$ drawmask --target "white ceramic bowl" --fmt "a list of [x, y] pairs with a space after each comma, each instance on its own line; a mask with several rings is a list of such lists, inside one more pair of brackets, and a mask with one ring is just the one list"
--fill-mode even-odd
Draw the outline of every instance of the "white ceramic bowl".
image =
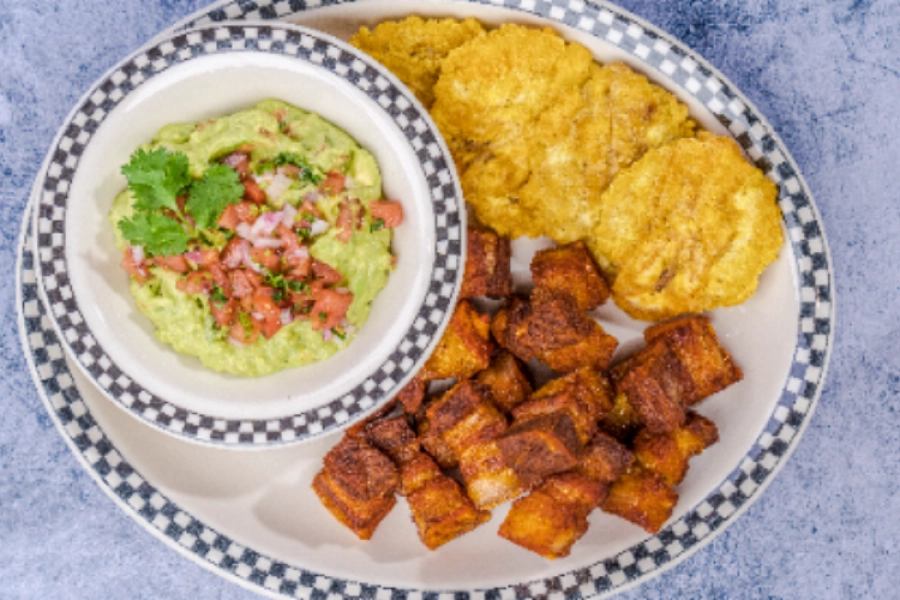
[[[73, 359], [107, 397], [150, 424], [192, 440], [229, 445], [261, 446], [307, 439], [339, 429], [377, 409], [412, 377], [438, 340], [449, 317], [464, 267], [465, 214], [452, 160], [432, 120], [410, 92], [379, 64], [345, 43], [320, 32], [281, 23], [232, 23], [211, 25], [159, 39], [118, 64], [91, 89], [68, 117], [50, 154], [35, 222], [38, 279], [53, 322]], [[374, 155], [381, 169], [385, 196], [402, 201], [405, 222], [394, 231], [393, 251], [399, 260], [387, 283], [374, 302], [369, 319], [349, 346], [325, 361], [259, 378], [243, 378], [214, 372], [192, 357], [182, 356], [155, 338], [152, 324], [135, 307], [107, 217], [114, 198], [127, 184], [120, 171], [132, 152], [166, 123], [200, 120], [232, 113], [272, 96], [320, 115], [346, 131]]]

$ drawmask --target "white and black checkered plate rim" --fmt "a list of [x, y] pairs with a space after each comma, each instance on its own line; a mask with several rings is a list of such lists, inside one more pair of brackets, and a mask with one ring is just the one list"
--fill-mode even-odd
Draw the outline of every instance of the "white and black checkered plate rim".
[[[465, 213], [450, 154], [426, 110], [398, 80], [365, 54], [319, 31], [271, 22], [210, 24], [172, 35], [140, 50], [111, 70], [84, 96], [64, 124], [50, 152], [42, 179], [35, 225], [38, 276], [42, 293], [60, 338], [81, 369], [109, 397], [146, 422], [171, 433], [207, 444], [265, 446], [309, 439], [341, 428], [353, 420], [375, 410], [383, 401], [396, 393], [413, 375], [439, 339], [454, 304], [463, 270]], [[101, 347], [82, 316], [70, 285], [65, 253], [67, 193], [81, 156], [96, 130], [127, 94], [167, 69], [200, 55], [260, 51], [296, 58], [339, 76], [367, 95], [375, 105], [389, 115], [417, 157], [429, 189], [434, 216], [435, 254], [426, 297], [408, 330], [386, 360], [362, 382], [341, 397], [301, 413], [268, 420], [232, 419], [189, 411], [144, 389]]]
[[[668, 569], [712, 540], [754, 502], [786, 462], [809, 423], [820, 394], [832, 347], [834, 332], [834, 305], [831, 261], [820, 218], [804, 180], [780, 140], [753, 107], [727, 80], [679, 42], [645, 25], [613, 5], [575, 2], [524, 2], [484, 2], [540, 15], [571, 26], [567, 8], [598, 16], [604, 11], [613, 17], [608, 27], [625, 36], [640, 32], [662, 42], [669, 50], [703, 68], [716, 92], [711, 98], [738, 100], [729, 111], [717, 112], [747, 152], [779, 185], [782, 214], [790, 236], [801, 304], [798, 320], [798, 336], [790, 373], [764, 431], [725, 480], [689, 513], [657, 534], [613, 557], [603, 557], [593, 564], [551, 578], [484, 590], [457, 590], [389, 589], [313, 573], [251, 553], [247, 557], [256, 565], [262, 557], [267, 571], [242, 569], [240, 574], [233, 563], [212, 567], [272, 595], [305, 597], [325, 600], [330, 594], [342, 599], [373, 598], [378, 591], [388, 591], [392, 600], [404, 600], [413, 596], [437, 600], [484, 599], [488, 600], [544, 598], [563, 595], [567, 600], [611, 596]], [[47, 369], [47, 353], [41, 353], [30, 344], [30, 332], [37, 331], [54, 339], [54, 331], [34, 318], [21, 318], [23, 342], [39, 389], [53, 417], [71, 443], [72, 437], [65, 424], [72, 413], [64, 410], [80, 400], [63, 396], [55, 403], [50, 401], [59, 376], [64, 384], [71, 381], [64, 360]], [[319, 6], [291, 0], [258, 3], [242, 1], [220, 2], [188, 19], [187, 23], [243, 18], [277, 18]], [[36, 294], [36, 286], [23, 276], [20, 310], [24, 316], [29, 309], [44, 313]], [[92, 446], [88, 441], [85, 448], [72, 445], [97, 477], [101, 470], [84, 457]], [[140, 520], [149, 518], [117, 494], [120, 506]], [[21, 272], [28, 273], [29, 248], [20, 249]], [[201, 544], [190, 549], [197, 560], [210, 564]], [[184, 550], [174, 535], [165, 534], [171, 545]], [[696, 88], [686, 78], [682, 89]], [[100, 438], [111, 452], [115, 452], [104, 436]], [[100, 483], [108, 489], [110, 484], [98, 476]], [[92, 419], [82, 424], [97, 428]], [[70, 396], [78, 391], [69, 385]], [[556, 17], [550, 10], [557, 6]]]

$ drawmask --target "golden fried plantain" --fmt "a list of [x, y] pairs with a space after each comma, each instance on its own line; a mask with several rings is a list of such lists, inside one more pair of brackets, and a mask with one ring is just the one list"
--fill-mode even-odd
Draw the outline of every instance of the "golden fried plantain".
[[351, 44], [370, 55], [383, 64], [413, 91], [426, 108], [430, 108], [434, 100], [433, 88], [440, 73], [442, 61], [450, 51], [484, 33], [484, 28], [477, 20], [470, 18], [461, 21], [453, 19], [426, 19], [416, 16], [411, 16], [400, 21], [389, 21], [381, 23], [372, 30], [364, 26], [349, 40]]
[[620, 173], [600, 198], [598, 221], [587, 243], [612, 284], [613, 297], [617, 305], [636, 319], [660, 320], [683, 314], [739, 304], [749, 298], [756, 289], [761, 272], [777, 258], [782, 241], [776, 186], [744, 158], [737, 144], [729, 138], [703, 134], [696, 138], [682, 139], [647, 152], [641, 159]]

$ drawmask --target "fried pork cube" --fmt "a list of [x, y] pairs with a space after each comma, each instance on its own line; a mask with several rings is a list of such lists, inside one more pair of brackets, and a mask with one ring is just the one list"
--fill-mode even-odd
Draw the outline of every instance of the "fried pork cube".
[[421, 541], [432, 550], [474, 529], [490, 519], [490, 513], [476, 508], [457, 482], [442, 472], [437, 464], [426, 453], [420, 453], [417, 457], [403, 465], [401, 469], [402, 490], [406, 498]]
[[490, 388], [494, 405], [503, 412], [508, 414], [517, 406], [526, 401], [533, 391], [533, 387], [524, 369], [517, 359], [509, 351], [501, 349], [493, 357], [488, 368], [480, 372], [476, 377], [477, 381], [486, 385]]
[[362, 540], [369, 540], [378, 525], [396, 503], [395, 493], [399, 490], [400, 478], [397, 468], [387, 456], [358, 437], [347, 435], [323, 458], [323, 467], [315, 477], [312, 487], [322, 503], [337, 520], [349, 528]]
[[742, 379], [742, 371], [735, 364], [730, 354], [722, 347], [708, 318], [701, 316], [690, 316], [648, 327], [643, 334], [647, 343], [663, 338], [684, 366], [691, 380], [691, 389], [683, 398], [685, 405], [690, 406]]
[[627, 397], [624, 393], [618, 393], [614, 396], [612, 409], [602, 418], [599, 424], [600, 429], [620, 442], [630, 446], [632, 438], [643, 426], [643, 422], [638, 414], [630, 404]]
[[558, 411], [551, 413], [538, 415], [514, 421], [505, 434], [496, 441], [501, 451], [506, 465], [514, 470], [522, 486], [529, 489], [537, 485], [547, 476], [569, 470], [577, 465], [584, 448], [573, 420], [566, 411]]
[[563, 411], [571, 418], [582, 444], [587, 444], [597, 431], [598, 422], [612, 407], [612, 394], [610, 385], [606, 377], [591, 368], [583, 368], [548, 382], [533, 394], [530, 399], [513, 410], [512, 414], [514, 422], [539, 415]]
[[685, 425], [671, 432], [664, 434], [653, 434], [644, 429], [635, 437], [633, 445], [634, 453], [638, 462], [648, 469], [657, 472], [671, 485], [675, 486], [682, 482], [688, 470], [689, 459], [701, 453], [719, 440], [717, 427], [712, 421], [692, 411], [688, 411]]
[[692, 385], [690, 377], [682, 363], [669, 347], [665, 339], [657, 338], [629, 359], [623, 368], [616, 372], [615, 377], [617, 392], [624, 394], [649, 431], [653, 433], [664, 433], [675, 429], [683, 425], [685, 421], [684, 397], [691, 393]]
[[687, 317], [650, 327], [645, 332], [647, 346], [623, 363], [613, 368], [612, 375], [618, 392], [624, 395], [651, 433], [665, 433], [682, 426], [685, 421], [685, 408], [742, 379], [741, 370], [734, 365], [732, 358], [720, 344], [707, 318], [703, 317]]
[[599, 324], [580, 309], [574, 297], [563, 291], [556, 292], [537, 287], [528, 300], [515, 296], [497, 312], [491, 323], [491, 331], [498, 343], [526, 363], [534, 357], [555, 371], [564, 373], [587, 367], [605, 371], [618, 344], [616, 338], [607, 334]]
[[396, 398], [402, 406], [405, 413], [411, 415], [415, 415], [420, 408], [424, 400], [427, 389], [427, 382], [417, 375], [399, 392]]
[[524, 489], [515, 470], [507, 465], [503, 454], [496, 441], [479, 444], [465, 450], [459, 458], [459, 468], [464, 480], [466, 492], [477, 508], [489, 509], [520, 495]]
[[563, 291], [572, 295], [582, 311], [591, 311], [606, 302], [610, 294], [609, 285], [591, 256], [584, 242], [578, 241], [566, 245], [550, 248], [537, 252], [532, 260], [530, 268], [535, 286], [555, 291]]
[[421, 451], [421, 445], [415, 432], [410, 426], [405, 415], [397, 416], [383, 419], [368, 425], [365, 433], [369, 443], [386, 454], [396, 465], [402, 465], [414, 459]]
[[581, 462], [571, 471], [550, 476], [537, 488], [528, 495], [515, 501], [499, 530], [500, 535], [516, 544], [550, 559], [567, 556], [575, 542], [582, 537], [588, 528], [587, 516], [604, 501], [613, 482], [624, 473], [633, 459], [633, 455], [623, 446], [608, 436], [599, 433], [587, 448]]
[[567, 556], [575, 542], [582, 537], [588, 528], [587, 513], [590, 511], [580, 504], [560, 500], [557, 496], [582, 496], [586, 499], [596, 495], [599, 485], [580, 475], [568, 473], [554, 476], [543, 485], [529, 494], [514, 501], [510, 510], [500, 527], [499, 535], [516, 544], [549, 559]]
[[484, 296], [495, 297], [505, 297], [511, 293], [512, 279], [510, 268], [511, 249], [509, 239], [500, 237], [492, 231], [469, 227], [467, 233], [468, 240], [466, 265], [459, 298], [470, 298]]
[[423, 381], [427, 381], [454, 378], [463, 379], [471, 377], [488, 366], [493, 349], [493, 344], [490, 339], [490, 317], [478, 313], [469, 301], [463, 300], [458, 303], [441, 339], [417, 377]]
[[440, 448], [441, 466], [446, 466], [446, 449], [450, 451], [457, 462], [463, 451], [476, 445], [494, 440], [506, 431], [508, 424], [506, 419], [491, 402], [490, 388], [474, 380], [466, 380], [453, 386], [438, 399], [425, 409], [425, 418], [419, 430], [423, 445], [427, 449], [434, 447]]
[[650, 533], [657, 533], [671, 516], [678, 499], [678, 495], [673, 486], [661, 475], [635, 462], [611, 487], [601, 507], [605, 512], [619, 516], [641, 527]]

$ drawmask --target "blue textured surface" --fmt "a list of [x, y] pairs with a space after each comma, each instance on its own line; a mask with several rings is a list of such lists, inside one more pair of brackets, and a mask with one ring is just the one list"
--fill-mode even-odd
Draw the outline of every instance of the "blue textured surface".
[[[900, 202], [888, 183], [900, 156], [900, 119], [894, 109], [900, 90], [900, 3], [884, 1], [772, 0], [754, 3], [726, 1], [631, 0], [619, 4], [690, 44], [735, 83], [778, 130], [808, 181], [824, 219], [835, 269], [838, 321], [836, 347], [818, 410], [793, 457], [757, 503], [714, 542], [671, 570], [621, 598], [896, 598], [900, 580], [896, 567], [900, 550], [900, 418], [896, 413], [900, 390], [900, 277], [892, 265], [900, 255]], [[4, 407], [0, 421], [0, 598], [254, 598], [258, 596], [204, 570], [150, 536], [111, 502], [76, 462], [47, 416], [25, 368], [16, 330], [13, 285], [0, 287], [3, 315], [0, 337]], [[12, 283], [15, 241], [31, 182], [60, 122], [74, 102], [100, 74], [157, 31], [206, 3], [84, 0], [58, 7], [34, 0], [0, 3], [0, 214], [3, 241], [0, 277]]]

